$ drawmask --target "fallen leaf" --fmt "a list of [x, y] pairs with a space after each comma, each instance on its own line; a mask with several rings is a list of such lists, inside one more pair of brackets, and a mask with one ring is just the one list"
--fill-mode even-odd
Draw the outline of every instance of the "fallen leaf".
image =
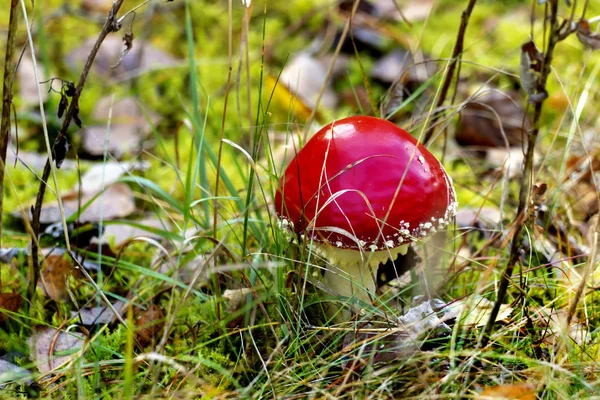
[[[479, 296], [472, 298], [467, 298], [450, 303], [444, 309], [444, 313], [443, 320], [456, 319], [460, 324], [464, 326], [481, 327], [485, 325], [489, 319], [494, 303], [487, 299]], [[508, 304], [501, 304], [499, 313], [496, 318], [496, 321], [501, 321], [509, 317], [513, 310]]]
[[574, 213], [575, 218], [579, 220], [585, 220], [598, 213], [600, 209], [599, 205], [598, 190], [594, 185], [585, 181], [579, 181], [567, 192], [570, 199], [570, 204]]
[[432, 307], [431, 301], [424, 301], [422, 303], [412, 307], [403, 315], [399, 318], [400, 326], [406, 330], [413, 339], [427, 332], [430, 332], [434, 330], [440, 330], [450, 332], [451, 330], [438, 316], [437, 312]]
[[142, 236], [154, 239], [159, 239], [163, 237], [151, 230], [169, 231], [171, 227], [168, 221], [162, 220], [155, 217], [148, 217], [144, 219], [131, 221], [120, 223], [112, 223], [106, 226], [102, 239], [106, 239], [114, 243], [115, 247], [119, 248], [131, 239]]
[[[133, 196], [133, 192], [129, 186], [123, 183], [117, 183], [107, 188], [102, 194], [95, 197], [95, 194], [83, 194], [80, 202], [75, 194], [71, 194], [63, 198], [63, 206], [65, 214], [67, 218], [77, 213], [80, 204], [83, 206], [93, 199], [92, 203], [79, 215], [79, 220], [83, 222], [97, 222], [101, 220], [109, 220], [117, 218], [124, 218], [135, 211], [135, 205]], [[39, 223], [46, 224], [50, 224], [61, 220], [58, 202], [52, 202], [43, 205]]]
[[69, 298], [68, 289], [68, 283], [69, 275], [76, 272], [74, 268], [71, 260], [62, 255], [49, 255], [45, 260], [44, 266], [42, 270], [40, 281], [38, 283], [42, 288], [46, 295], [48, 297], [55, 301], [59, 302]]
[[81, 0], [81, 8], [89, 12], [107, 13], [111, 9], [113, 4], [111, 0]]
[[97, 163], [91, 166], [81, 177], [81, 187], [79, 187], [79, 183], [72, 189], [68, 193], [69, 196], [77, 195], [80, 191], [86, 194], [92, 194], [100, 192], [104, 186], [104, 189], [115, 183], [124, 175], [134, 170], [141, 170], [146, 169], [147, 165], [135, 162], [118, 162], [106, 161], [108, 162]]
[[[13, 146], [7, 153], [7, 165], [14, 165], [16, 159], [25, 166], [30, 168], [35, 171], [43, 170], [47, 159], [47, 155], [25, 151], [20, 149], [17, 157], [16, 151]], [[65, 159], [61, 167], [61, 170], [72, 170], [77, 168], [77, 163], [75, 160]]]
[[462, 146], [503, 147], [520, 147], [530, 125], [529, 119], [526, 115], [518, 93], [513, 91], [505, 92], [495, 89], [490, 89], [472, 98], [461, 111], [458, 125], [456, 129], [455, 138], [458, 144]]
[[[111, 66], [115, 65], [125, 47], [120, 37], [116, 35], [109, 35], [103, 42], [98, 52], [92, 68], [97, 73], [104, 76], [110, 76], [118, 80], [130, 78], [152, 70], [169, 68], [175, 66], [178, 61], [174, 57], [146, 42], [139, 40], [128, 54], [124, 56], [121, 64], [116, 69], [111, 69]], [[66, 60], [67, 65], [73, 70], [81, 70], [89, 55], [96, 41], [96, 38], [90, 38], [84, 42], [81, 46], [67, 55]]]
[[[37, 87], [32, 58], [27, 54], [23, 56], [17, 71], [17, 78], [19, 86], [19, 100], [26, 105], [35, 105], [39, 104], [38, 90]], [[45, 74], [42, 67], [39, 63], [37, 64], [39, 81], [42, 82], [46, 80]], [[48, 92], [43, 84], [39, 84], [42, 85], [41, 90], [42, 97], [41, 99], [44, 103], [48, 97]]]
[[404, 50], [395, 50], [378, 59], [373, 66], [370, 72], [371, 77], [385, 83], [391, 83], [403, 75], [414, 63], [412, 55], [408, 52]]
[[[398, 21], [402, 20], [402, 16], [410, 22], [417, 22], [425, 20], [428, 17], [432, 10], [435, 2], [432, 0], [421, 0], [417, 2], [410, 1], [400, 2], [396, 0], [375, 0], [373, 3], [376, 9], [377, 15], [382, 18], [389, 18]], [[402, 13], [401, 15], [398, 9], [399, 7]]]
[[[71, 318], [76, 318], [85, 326], [110, 324], [118, 319], [117, 317], [111, 309], [107, 306], [98, 306], [90, 308], [85, 308], [78, 311], [71, 311]], [[115, 310], [122, 316], [124, 315], [126, 310], [125, 303], [121, 301], [117, 301], [112, 304]]]
[[156, 341], [157, 336], [163, 329], [165, 322], [165, 316], [163, 310], [157, 305], [152, 305], [137, 316], [135, 322], [136, 330], [135, 328], [136, 337], [142, 346], [146, 346]]
[[537, 90], [537, 78], [541, 70], [544, 59], [543, 53], [539, 51], [534, 42], [531, 40], [521, 46], [520, 69], [520, 75], [521, 85], [527, 94], [530, 102], [535, 101], [538, 95]]
[[7, 384], [18, 383], [22, 383], [28, 385], [32, 384], [32, 373], [28, 370], [10, 362], [0, 359], [0, 389], [6, 389]]
[[529, 384], [498, 385], [500, 386], [489, 387], [483, 390], [477, 397], [478, 400], [493, 399], [518, 400], [536, 400], [536, 385], [528, 383]]
[[28, 340], [30, 352], [30, 359], [35, 362], [36, 366], [42, 374], [47, 374], [64, 364], [72, 360], [77, 354], [84, 344], [84, 337], [81, 333], [71, 332], [59, 331], [51, 327], [45, 327], [35, 330]]
[[9, 313], [6, 313], [1, 310], [9, 311], [10, 313], [14, 313], [18, 312], [21, 308], [23, 304], [23, 300], [22, 296], [18, 293], [0, 293], [0, 323], [12, 317]]
[[[117, 159], [140, 148], [141, 143], [144, 139], [160, 121], [160, 117], [152, 112], [143, 110], [133, 97], [128, 97], [117, 101], [111, 106], [111, 98], [102, 98], [97, 104], [92, 118], [101, 124], [88, 126], [81, 132], [82, 138], [82, 147], [85, 152], [93, 156], [101, 156], [107, 151]], [[107, 125], [111, 108], [110, 129], [107, 134]]]
[[591, 32], [588, 21], [584, 19], [581, 19], [578, 24], [576, 34], [580, 42], [590, 49], [595, 50], [600, 49], [600, 34]]
[[184, 262], [177, 266], [177, 258], [176, 256], [169, 260], [162, 262], [158, 270], [159, 273], [175, 277], [183, 283], [187, 285], [191, 284], [195, 276], [199, 274], [195, 282], [195, 289], [199, 290], [208, 288], [212, 283], [209, 274], [209, 268], [214, 267], [214, 260], [207, 262], [207, 255], [201, 254], [188, 261]]
[[455, 218], [455, 220], [457, 227], [466, 232], [475, 231], [479, 232], [484, 237], [488, 238], [495, 234], [500, 227], [501, 217], [500, 211], [494, 207], [485, 206], [480, 208], [471, 208], [467, 207], [459, 209]]
[[[486, 150], [486, 162], [492, 167], [498, 170], [503, 174], [508, 174], [509, 178], [513, 178], [521, 175], [524, 161], [524, 155], [521, 148], [512, 148], [508, 150], [501, 148], [491, 148]], [[539, 158], [539, 157], [536, 152], [534, 155], [534, 165]]]
[[322, 87], [326, 86], [320, 101], [320, 106], [327, 108], [332, 108], [336, 106], [337, 102], [337, 97], [330, 85], [326, 80], [327, 70], [321, 63], [307, 52], [299, 52], [287, 63], [281, 72], [280, 77], [280, 84], [283, 84], [291, 92], [300, 98], [305, 105], [313, 110]]

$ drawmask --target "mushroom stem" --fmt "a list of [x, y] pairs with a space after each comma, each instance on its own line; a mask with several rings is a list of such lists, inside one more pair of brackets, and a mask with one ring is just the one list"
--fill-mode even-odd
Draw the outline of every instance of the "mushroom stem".
[[329, 287], [336, 293], [342, 296], [349, 297], [354, 297], [369, 304], [376, 295], [376, 275], [378, 264], [372, 267], [365, 268], [359, 263], [348, 263], [342, 268], [340, 268], [336, 271], [326, 270], [324, 277]]

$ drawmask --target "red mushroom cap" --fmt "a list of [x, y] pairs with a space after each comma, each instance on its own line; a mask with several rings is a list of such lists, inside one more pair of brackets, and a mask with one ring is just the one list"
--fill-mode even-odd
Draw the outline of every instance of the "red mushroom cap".
[[303, 234], [319, 243], [345, 249], [385, 250], [404, 245], [446, 226], [456, 213], [455, 193], [450, 179], [438, 160], [409, 134], [389, 121], [367, 116], [355, 116], [333, 122], [316, 133], [297, 154], [286, 170], [276, 194], [275, 203], [276, 211], [281, 220], [298, 234]]

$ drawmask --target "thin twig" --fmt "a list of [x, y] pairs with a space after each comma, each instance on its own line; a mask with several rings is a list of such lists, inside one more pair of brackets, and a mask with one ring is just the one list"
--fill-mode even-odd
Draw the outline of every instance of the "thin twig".
[[[10, 115], [12, 103], [12, 86], [14, 75], [14, 67], [13, 62], [15, 46], [15, 41], [18, 25], [18, 0], [12, 0], [10, 13], [4, 66], [3, 89], [2, 114], [0, 129], [0, 188], [4, 188], [5, 169], [11, 121]], [[0, 189], [0, 219], [3, 212], [3, 190]], [[0, 222], [0, 246], [2, 241], [2, 225]]]
[[[476, 0], [469, 0], [469, 3], [463, 12], [461, 18], [461, 22], [455, 43], [451, 59], [437, 100], [435, 110], [438, 110], [443, 104], [446, 98], [456, 68], [461, 58], [464, 46], [464, 39], [469, 19], [476, 2]], [[431, 139], [435, 130], [433, 129], [441, 117], [442, 113], [436, 113], [431, 120], [431, 129], [428, 129], [424, 137], [423, 142], [426, 146]], [[459, 73], [457, 73], [457, 82], [459, 79]]]
[[[515, 266], [519, 259], [521, 248], [521, 235], [526, 221], [522, 219], [515, 224], [509, 259], [500, 281], [496, 300], [488, 321], [481, 335], [480, 347], [484, 348], [488, 344], [491, 332], [508, 289]], [[541, 98], [534, 105], [532, 130], [529, 134], [524, 168], [520, 183], [520, 190], [517, 216], [527, 215], [531, 187], [533, 180], [533, 162], [535, 147], [539, 133], [541, 116], [545, 98]], [[545, 51], [542, 68], [536, 83], [538, 93], [545, 93], [547, 80], [550, 73], [554, 50], [557, 43], [567, 37], [561, 31], [558, 19], [558, 0], [550, 0], [550, 6], [548, 44]]]
[[[116, 0], [113, 5], [94, 45], [86, 61], [86, 63], [80, 76], [73, 96], [68, 109], [65, 115], [62, 127], [55, 141], [55, 145], [65, 138], [67, 131], [74, 117], [78, 111], [78, 103], [87, 78], [99, 49], [101, 45], [109, 33], [119, 31], [120, 25], [117, 20], [116, 15], [122, 6], [123, 0]], [[48, 158], [44, 167], [41, 180], [32, 214], [32, 250], [31, 248], [32, 261], [31, 268], [32, 268], [27, 295], [30, 302], [32, 300], [35, 292], [40, 269], [39, 260], [39, 251], [37, 239], [39, 235], [41, 210], [47, 183], [51, 170], [51, 164], [52, 160]]]

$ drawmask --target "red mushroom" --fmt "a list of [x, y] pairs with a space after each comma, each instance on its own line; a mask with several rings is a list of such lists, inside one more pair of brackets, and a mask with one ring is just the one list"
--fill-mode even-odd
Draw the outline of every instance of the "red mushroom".
[[456, 213], [456, 196], [449, 177], [438, 160], [409, 134], [389, 121], [367, 116], [355, 116], [333, 122], [316, 133], [297, 154], [287, 168], [276, 193], [275, 206], [282, 226], [313, 243], [314, 250], [347, 273], [346, 277], [326, 271], [325, 278], [334, 291], [341, 295], [352, 296], [367, 301], [376, 288], [374, 276], [378, 265], [407, 251], [409, 244], [447, 226]]

